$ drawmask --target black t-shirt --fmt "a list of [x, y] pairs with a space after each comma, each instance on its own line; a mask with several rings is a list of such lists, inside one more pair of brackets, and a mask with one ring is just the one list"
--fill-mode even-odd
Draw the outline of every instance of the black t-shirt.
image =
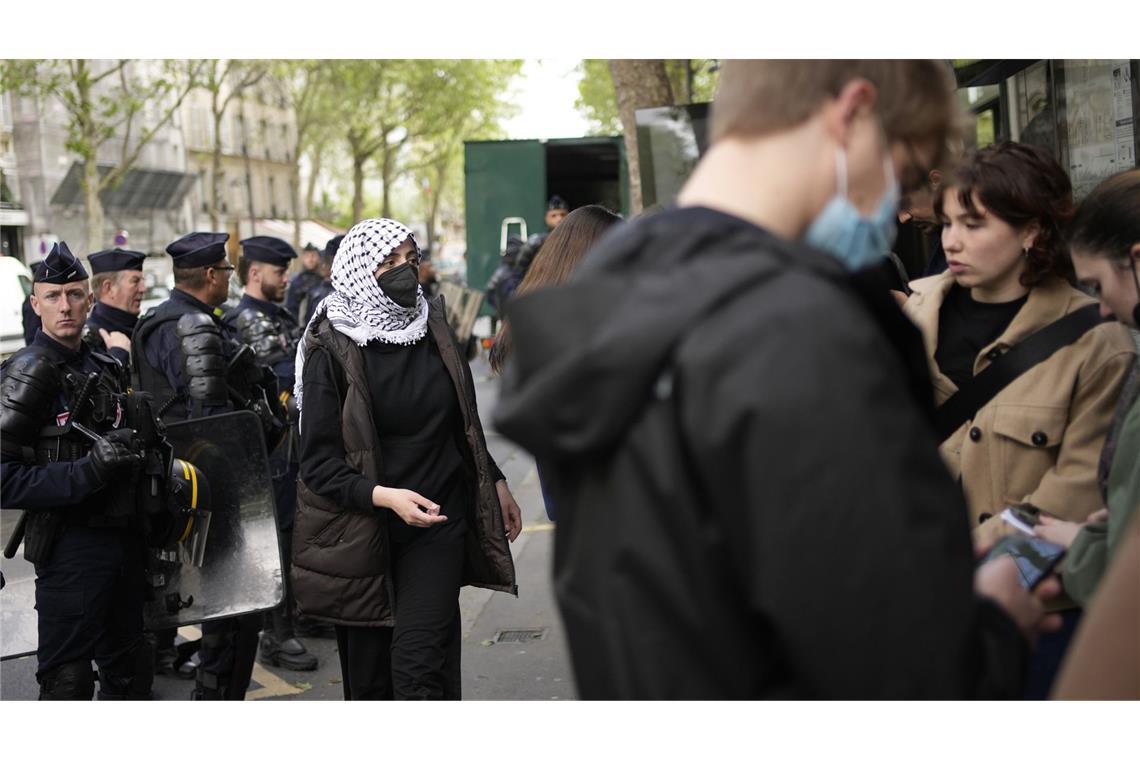
[[1004, 332], [1027, 300], [1028, 295], [1013, 301], [1001, 303], [986, 303], [974, 301], [968, 289], [953, 285], [940, 308], [937, 346], [935, 360], [941, 372], [960, 387], [973, 376], [973, 367], [978, 354]]
[[[430, 334], [413, 345], [396, 345], [373, 341], [361, 348], [381, 454], [381, 484], [387, 487], [409, 489], [439, 504], [453, 531], [464, 521], [467, 499], [461, 443], [463, 423], [455, 387]], [[340, 401], [332, 377], [331, 360], [324, 351], [316, 351], [306, 360], [301, 435], [301, 479], [316, 492], [333, 499], [367, 501], [372, 487], [345, 463], [339, 423]], [[421, 530], [406, 526], [393, 511], [388, 522], [394, 541], [408, 540]]]

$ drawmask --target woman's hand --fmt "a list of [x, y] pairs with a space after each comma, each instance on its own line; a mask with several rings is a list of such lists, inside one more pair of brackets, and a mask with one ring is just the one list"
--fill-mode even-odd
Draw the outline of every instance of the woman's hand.
[[411, 490], [387, 488], [377, 485], [372, 492], [372, 502], [375, 507], [392, 509], [408, 526], [426, 528], [446, 521], [448, 517], [441, 515], [439, 505]]
[[500, 502], [503, 520], [509, 542], [514, 542], [521, 532], [522, 526], [521, 511], [509, 489], [506, 480], [498, 480], [496, 484], [497, 493]]
[[1034, 534], [1039, 537], [1068, 549], [1071, 545], [1075, 537], [1084, 524], [1062, 520], [1042, 514], [1038, 525], [1034, 527]]

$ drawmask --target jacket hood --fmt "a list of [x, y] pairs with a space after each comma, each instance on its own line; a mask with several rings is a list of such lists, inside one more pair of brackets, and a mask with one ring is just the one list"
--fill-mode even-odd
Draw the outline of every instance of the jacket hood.
[[557, 458], [601, 453], [618, 441], [641, 414], [680, 339], [720, 305], [782, 271], [793, 261], [805, 261], [812, 267], [842, 274], [839, 264], [820, 252], [776, 237], [745, 220], [706, 208], [674, 209], [618, 228], [599, 242], [568, 284], [515, 299], [506, 309], [512, 324], [514, 350], [503, 376], [502, 392], [494, 416], [495, 428], [537, 456]]

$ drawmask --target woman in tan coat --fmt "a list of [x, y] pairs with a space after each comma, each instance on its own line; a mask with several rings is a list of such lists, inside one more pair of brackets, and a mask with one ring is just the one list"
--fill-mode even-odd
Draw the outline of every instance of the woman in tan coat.
[[[935, 203], [943, 225], [942, 240], [949, 268], [943, 274], [914, 282], [905, 310], [923, 332], [939, 407], [1003, 354], [1052, 322], [1096, 302], [1068, 284], [1062, 229], [1072, 215], [1072, 187], [1066, 174], [1048, 154], [1032, 146], [1004, 142], [968, 156]], [[979, 526], [1012, 504], [1028, 503], [1067, 520], [1081, 521], [1104, 506], [1096, 481], [1098, 458], [1124, 381], [1136, 351], [1125, 328], [1112, 322], [1097, 325], [1014, 379], [941, 443], [941, 455], [965, 492], [972, 525]], [[1044, 640], [1037, 656], [1041, 670], [1031, 674], [1028, 695], [1044, 696], [1068, 637], [1061, 631], [1053, 648]], [[979, 531], [989, 539], [1000, 532], [1001, 522], [993, 520]], [[1078, 614], [1068, 614], [1069, 634]]]
[[[1034, 146], [1006, 143], [982, 150], [967, 159], [935, 205], [944, 225], [942, 239], [950, 269], [940, 275], [915, 281], [905, 309], [922, 330], [934, 381], [936, 402], [939, 406], [956, 393], [960, 384], [985, 369], [996, 357], [1055, 320], [1096, 301], [1068, 284], [1061, 229], [1072, 214], [1071, 188], [1067, 176], [1052, 158]], [[1126, 329], [1117, 323], [1099, 324], [1014, 380], [944, 441], [940, 449], [953, 475], [961, 480], [974, 526], [1001, 512], [1007, 505], [1027, 502], [1065, 519], [1079, 520], [1104, 507], [1096, 483], [1097, 462], [1119, 393], [1136, 351]]]

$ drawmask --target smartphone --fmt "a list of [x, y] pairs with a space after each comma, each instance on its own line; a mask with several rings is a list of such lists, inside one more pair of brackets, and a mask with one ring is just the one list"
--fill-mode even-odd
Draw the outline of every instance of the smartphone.
[[1054, 569], [1066, 553], [1063, 547], [1035, 536], [1016, 535], [1003, 538], [987, 553], [983, 563], [1004, 554], [1012, 556], [1017, 564], [1022, 584], [1028, 589], [1033, 589]]

